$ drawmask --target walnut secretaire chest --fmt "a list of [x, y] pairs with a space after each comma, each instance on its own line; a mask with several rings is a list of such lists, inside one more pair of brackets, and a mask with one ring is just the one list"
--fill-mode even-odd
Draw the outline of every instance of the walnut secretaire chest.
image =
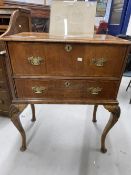
[[[44, 103], [52, 103], [75, 104], [95, 104], [95, 108], [93, 121], [95, 121], [95, 116], [97, 105], [102, 104], [111, 114], [111, 118], [104, 131], [101, 138], [101, 151], [106, 153], [105, 142], [105, 138], [108, 132], [117, 121], [120, 114], [120, 108], [118, 105], [117, 96], [123, 71], [126, 61], [126, 57], [128, 53], [130, 42], [112, 36], [104, 35], [96, 35], [92, 38], [64, 37], [57, 37], [42, 33], [19, 33], [21, 34], [12, 35], [4, 38], [8, 52], [8, 56], [6, 62], [8, 69], [8, 74], [12, 91], [13, 100], [12, 101], [13, 104]], [[25, 133], [18, 118], [14, 114], [17, 112], [11, 113], [12, 120], [15, 125], [17, 120], [17, 127], [22, 136], [22, 150], [26, 149]], [[12, 106], [11, 110], [13, 110]], [[15, 111], [17, 111], [15, 107]]]

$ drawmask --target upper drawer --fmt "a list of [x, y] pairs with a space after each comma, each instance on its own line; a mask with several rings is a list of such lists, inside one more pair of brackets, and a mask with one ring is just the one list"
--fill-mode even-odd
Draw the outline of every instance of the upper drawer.
[[124, 60], [126, 53], [126, 46], [120, 45], [109, 45], [87, 44], [77, 44], [55, 43], [37, 43], [9, 42], [8, 45], [13, 71], [15, 75], [55, 75], [78, 76], [102, 76], [119, 77], [120, 75]]

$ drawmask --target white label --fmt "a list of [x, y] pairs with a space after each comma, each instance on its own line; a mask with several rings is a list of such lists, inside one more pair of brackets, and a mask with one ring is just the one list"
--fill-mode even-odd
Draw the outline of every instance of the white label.
[[82, 62], [83, 58], [78, 57], [77, 60], [78, 61]]

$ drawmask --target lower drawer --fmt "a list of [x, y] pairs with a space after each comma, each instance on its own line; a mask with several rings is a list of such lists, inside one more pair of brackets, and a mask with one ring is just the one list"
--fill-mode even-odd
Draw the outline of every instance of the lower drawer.
[[26, 98], [38, 98], [36, 99], [42, 98], [61, 99], [86, 99], [88, 98], [90, 100], [112, 100], [116, 99], [118, 88], [118, 81], [114, 81], [96, 80], [72, 80], [68, 79], [64, 80], [53, 80], [27, 79], [17, 79], [15, 80], [16, 90], [16, 96], [23, 99]]

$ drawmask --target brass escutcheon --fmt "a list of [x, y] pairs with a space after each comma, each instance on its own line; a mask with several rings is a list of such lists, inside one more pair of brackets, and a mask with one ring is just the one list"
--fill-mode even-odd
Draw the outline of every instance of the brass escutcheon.
[[36, 94], [41, 94], [45, 92], [46, 88], [41, 86], [34, 86], [33, 88], [32, 86], [32, 91]]
[[65, 47], [65, 51], [70, 52], [72, 50], [72, 46], [70, 44], [66, 44]]
[[90, 87], [89, 89], [88, 87], [88, 92], [89, 90], [90, 94], [94, 95], [98, 95], [102, 90], [102, 88], [98, 87]]
[[93, 58], [92, 60], [91, 58], [91, 63], [96, 65], [98, 67], [103, 67], [105, 62], [106, 62], [108, 61], [104, 58]]
[[33, 56], [28, 58], [29, 63], [35, 66], [36, 66], [40, 65], [42, 60], [44, 59], [38, 56]]
[[68, 81], [67, 82], [66, 80], [65, 85], [67, 88], [70, 86], [70, 82]]

